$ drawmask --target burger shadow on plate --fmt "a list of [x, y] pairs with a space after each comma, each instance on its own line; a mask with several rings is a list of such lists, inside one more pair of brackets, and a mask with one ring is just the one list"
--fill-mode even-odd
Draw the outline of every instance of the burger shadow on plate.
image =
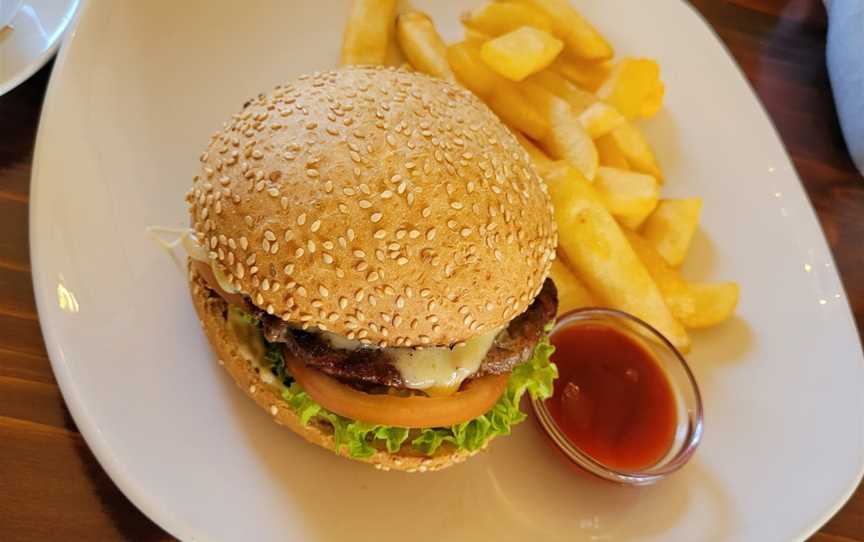
[[[296, 435], [276, 425], [240, 392], [226, 373], [221, 378], [238, 418], [236, 425], [248, 436], [248, 443], [280, 494], [279, 507], [293, 511], [280, 520], [296, 529], [299, 521], [310, 540], [403, 540], [408, 532], [414, 541], [534, 540], [629, 539], [673, 532], [679, 520], [698, 509], [702, 522], [701, 533], [710, 533], [708, 540], [723, 540], [732, 533], [732, 503], [712, 474], [696, 459], [682, 471], [654, 486], [639, 488], [624, 487], [593, 479], [575, 470], [559, 458], [532, 416], [514, 428], [513, 435], [492, 441], [487, 449], [467, 462], [438, 472], [418, 474], [379, 471], [364, 463], [348, 461], [320, 447], [308, 444]], [[531, 410], [526, 402], [522, 410]]]
[[[532, 412], [527, 421], [517, 428], [515, 435], [490, 451], [485, 473], [495, 491], [487, 494], [487, 498], [497, 500], [499, 508], [510, 511], [511, 523], [516, 520], [521, 526], [502, 524], [493, 516], [486, 516], [485, 528], [489, 533], [500, 531], [498, 538], [508, 538], [507, 531], [532, 531], [536, 540], [628, 540], [654, 537], [688, 539], [684, 533], [675, 533], [683, 517], [699, 517], [698, 535], [687, 533], [694, 540], [725, 540], [731, 536], [733, 525], [733, 504], [719, 481], [699, 460], [699, 455], [680, 471], [652, 486], [626, 487], [594, 478], [565, 460], [544, 434]], [[562, 531], [562, 517], [570, 527]], [[513, 465], [526, 465], [514, 470]]]
[[[491, 488], [485, 473], [489, 460], [489, 454], [481, 454], [465, 463], [435, 473], [413, 474], [398, 471], [382, 472], [367, 464], [341, 458], [330, 451], [308, 443], [290, 431], [275, 424], [238, 389], [228, 375], [224, 374], [221, 379], [238, 420], [232, 426], [246, 434], [249, 446], [260, 461], [261, 470], [267, 472], [274, 489], [279, 492], [279, 508], [292, 511], [283, 518], [268, 518], [268, 520], [285, 521], [295, 531], [298, 521], [307, 533], [307, 540], [403, 540], [409, 532], [413, 541], [468, 540], [486, 539], [486, 535], [475, 517], [493, 513], [487, 496]], [[500, 518], [506, 526], [509, 518]]]

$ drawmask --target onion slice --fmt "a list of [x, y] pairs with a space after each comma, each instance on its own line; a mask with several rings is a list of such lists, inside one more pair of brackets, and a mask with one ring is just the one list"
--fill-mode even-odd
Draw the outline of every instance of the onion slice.
[[245, 302], [243, 296], [239, 294], [226, 291], [220, 284], [215, 275], [209, 262], [203, 262], [199, 260], [193, 260], [192, 265], [205, 281], [209, 287], [223, 298], [228, 304], [232, 304], [241, 307], [245, 307]]

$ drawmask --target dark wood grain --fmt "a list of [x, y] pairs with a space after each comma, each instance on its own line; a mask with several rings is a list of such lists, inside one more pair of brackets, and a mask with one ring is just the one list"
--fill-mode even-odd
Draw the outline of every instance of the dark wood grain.
[[[49, 65], [20, 87], [0, 98], [0, 540], [165, 540], [171, 538], [134, 508], [104, 473], [84, 443], [66, 409], [52, 374], [38, 325], [31, 284], [27, 231], [27, 202], [32, 152], [40, 108], [50, 69]], [[735, 57], [774, 121], [800, 175], [826, 233], [859, 326], [864, 322], [864, 181], [853, 168], [838, 127], [824, 60], [827, 17], [819, 0], [692, 0], [692, 4], [712, 25]], [[848, 504], [811, 539], [815, 542], [864, 542], [864, 491], [860, 487]]]

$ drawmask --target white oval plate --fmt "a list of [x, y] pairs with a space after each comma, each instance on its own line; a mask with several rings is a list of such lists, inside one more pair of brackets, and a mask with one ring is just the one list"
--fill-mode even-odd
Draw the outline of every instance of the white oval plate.
[[[32, 187], [31, 237], [34, 280], [43, 330], [57, 377], [76, 422], [103, 466], [134, 503], [168, 531], [184, 539], [229, 540], [482, 540], [785, 540], [805, 537], [836, 511], [858, 483], [864, 462], [864, 363], [850, 311], [817, 221], [775, 132], [729, 55], [695, 12], [678, 0], [579, 2], [621, 52], [659, 58], [668, 90], [666, 109], [644, 126], [668, 174], [666, 194], [704, 196], [704, 224], [685, 271], [693, 278], [740, 280], [743, 294], [737, 318], [721, 327], [695, 334], [691, 362], [704, 393], [707, 427], [702, 447], [684, 471], [653, 487], [629, 490], [576, 476], [554, 455], [531, 420], [469, 463], [432, 476], [386, 473], [336, 457], [279, 428], [239, 392], [215, 362], [197, 325], [182, 273], [145, 235], [146, 225], [183, 225], [187, 221], [183, 197], [208, 136], [249, 97], [304, 72], [335, 65], [348, 2], [193, 2], [114, 0], [88, 4], [54, 71], [39, 133]], [[457, 19], [465, 1], [414, 1], [433, 15], [448, 41], [460, 37]]]
[[9, 27], [4, 28], [0, 27], [0, 96], [13, 89], [32, 75], [54, 55], [79, 6], [79, 0], [28, 0], [23, 2], [9, 23]]

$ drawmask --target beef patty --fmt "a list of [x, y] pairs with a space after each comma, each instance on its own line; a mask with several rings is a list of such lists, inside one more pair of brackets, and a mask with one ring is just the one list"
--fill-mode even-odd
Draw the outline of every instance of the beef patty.
[[[301, 359], [307, 365], [345, 382], [362, 386], [377, 385], [395, 388], [405, 388], [405, 384], [386, 349], [364, 348], [353, 350], [335, 349], [317, 333], [302, 331], [248, 303], [248, 308], [260, 319], [265, 337], [269, 342], [285, 343], [286, 354]], [[513, 319], [507, 327], [498, 334], [478, 370], [471, 378], [510, 373], [515, 365], [528, 359], [543, 335], [545, 326], [555, 317], [558, 305], [557, 290], [551, 279], [547, 279], [538, 295], [525, 312]]]

